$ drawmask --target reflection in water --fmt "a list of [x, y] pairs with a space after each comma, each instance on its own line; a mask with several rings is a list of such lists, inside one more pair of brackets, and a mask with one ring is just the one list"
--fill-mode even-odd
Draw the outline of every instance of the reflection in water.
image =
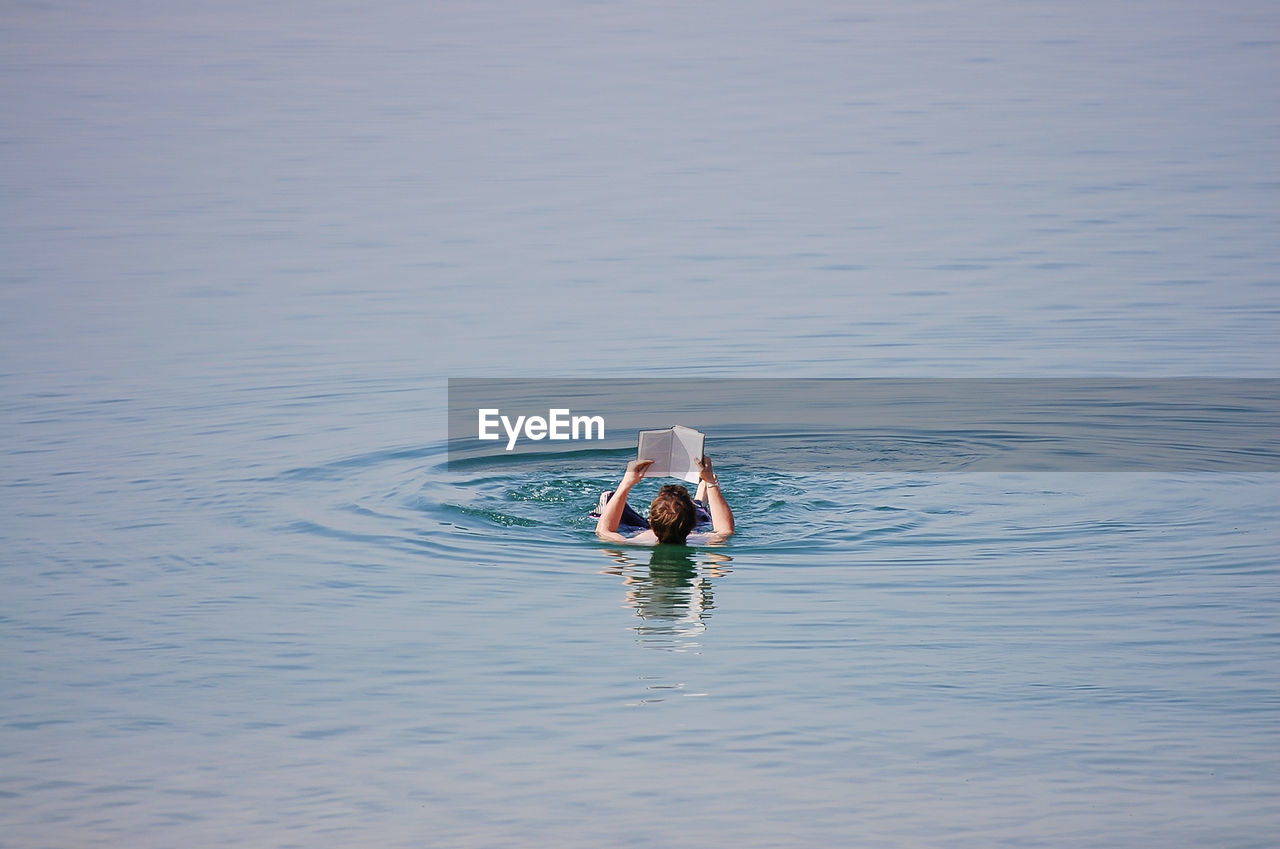
[[680, 651], [698, 647], [697, 639], [705, 629], [705, 621], [714, 607], [712, 579], [728, 575], [730, 556], [717, 552], [701, 552], [682, 546], [658, 546], [650, 550], [647, 565], [640, 563], [634, 550], [603, 549], [615, 564], [601, 572], [621, 577], [626, 587], [626, 600], [642, 621], [633, 628], [644, 642]]

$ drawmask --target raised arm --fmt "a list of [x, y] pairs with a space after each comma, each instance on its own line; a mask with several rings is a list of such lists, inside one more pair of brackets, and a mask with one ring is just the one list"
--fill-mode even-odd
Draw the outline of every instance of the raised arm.
[[597, 523], [596, 530], [597, 535], [605, 539], [616, 540], [624, 539], [616, 532], [625, 509], [629, 492], [634, 485], [644, 477], [653, 460], [633, 460], [628, 465], [621, 482], [602, 511]]
[[721, 490], [718, 479], [713, 470], [710, 457], [704, 456], [699, 458], [700, 472], [699, 495], [706, 497], [711, 514], [714, 535], [721, 537], [726, 537], [734, 533], [735, 526], [732, 511]]

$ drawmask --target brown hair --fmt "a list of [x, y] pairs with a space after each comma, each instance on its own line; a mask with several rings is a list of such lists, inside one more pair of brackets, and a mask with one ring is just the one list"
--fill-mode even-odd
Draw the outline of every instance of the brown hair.
[[664, 485], [651, 503], [649, 515], [650, 525], [660, 543], [683, 544], [696, 524], [697, 516], [695, 507], [686, 487], [678, 485]]

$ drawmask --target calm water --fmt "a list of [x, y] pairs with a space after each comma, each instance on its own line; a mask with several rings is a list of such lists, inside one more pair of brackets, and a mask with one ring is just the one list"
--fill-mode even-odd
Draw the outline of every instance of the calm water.
[[615, 446], [551, 458], [484, 457], [449, 470], [445, 454], [447, 377], [652, 376], [721, 377], [1275, 377], [1280, 346], [1280, 16], [1264, 3], [986, 3], [549, 3], [9, 4], [0, 18], [0, 157], [6, 201], [0, 248], [0, 847], [163, 846], [1272, 846], [1280, 818], [1280, 481], [1274, 473], [907, 473], [844, 461], [778, 465], [787, 437], [738, 429], [708, 434], [741, 530], [728, 546], [677, 553], [600, 545], [584, 515], [629, 455]]

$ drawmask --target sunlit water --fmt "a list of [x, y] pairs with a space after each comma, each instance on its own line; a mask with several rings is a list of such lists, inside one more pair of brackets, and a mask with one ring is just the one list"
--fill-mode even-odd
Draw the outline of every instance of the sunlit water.
[[14, 4], [3, 19], [5, 219], [0, 227], [0, 846], [1271, 846], [1280, 820], [1280, 483], [1268, 473], [907, 473], [868, 463], [777, 464], [794, 446], [776, 432], [711, 431], [707, 438], [741, 530], [727, 545], [674, 551], [601, 545], [586, 514], [630, 456], [614, 446], [551, 458], [484, 456], [449, 468], [444, 445], [448, 376], [664, 376], [773, 376], [1275, 376], [1280, 334], [1277, 69], [1280, 23], [1266, 4], [1144, 4], [784, 4], [267, 4]]

